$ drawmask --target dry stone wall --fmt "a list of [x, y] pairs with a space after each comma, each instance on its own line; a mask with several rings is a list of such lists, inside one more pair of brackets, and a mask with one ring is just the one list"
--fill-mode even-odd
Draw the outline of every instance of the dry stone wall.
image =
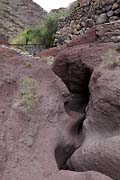
[[[120, 31], [119, 32], [119, 27], [120, 21], [119, 23], [120, 15], [120, 0], [100, 0], [102, 1], [96, 0], [90, 0], [84, 2], [82, 7], [76, 7], [73, 9], [68, 17], [60, 19], [59, 22], [58, 26], [58, 30], [56, 34], [55, 43], [56, 45], [60, 45], [65, 43], [69, 43], [71, 40], [75, 39], [79, 36], [83, 35], [86, 32], [92, 27], [95, 26], [97, 29], [98, 36], [101, 35], [101, 29], [105, 28], [108, 32], [110, 29], [111, 32], [107, 38], [100, 38], [103, 42], [113, 41], [119, 41]], [[116, 37], [111, 37], [115, 34], [114, 33], [118, 36]], [[107, 32], [106, 32], [105, 37], [107, 33]], [[102, 34], [103, 36], [105, 35], [103, 34]]]

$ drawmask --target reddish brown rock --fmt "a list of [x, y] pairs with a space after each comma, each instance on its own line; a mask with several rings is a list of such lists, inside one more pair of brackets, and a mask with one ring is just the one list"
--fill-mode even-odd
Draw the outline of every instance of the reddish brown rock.
[[80, 93], [85, 92], [86, 88], [88, 85], [91, 74], [95, 67], [99, 65], [102, 61], [102, 56], [110, 49], [112, 49], [117, 46], [118, 45], [116, 45], [112, 43], [107, 43], [103, 44], [97, 43], [92, 43], [90, 44], [86, 44], [65, 48], [64, 51], [60, 52], [56, 58], [54, 63], [53, 66], [53, 70], [63, 81], [67, 86], [69, 90], [73, 93]]
[[84, 142], [80, 147], [80, 148], [76, 150], [68, 162], [68, 167], [76, 171], [85, 171], [92, 170], [100, 172], [114, 179], [119, 180], [120, 176], [120, 170], [119, 172], [120, 162], [120, 134], [119, 136], [120, 128], [120, 110], [119, 112], [120, 104], [120, 59], [120, 55], [112, 51], [105, 56], [105, 60], [101, 66], [95, 70], [92, 76], [90, 83], [90, 99], [86, 118], [83, 124], [83, 128], [82, 133], [85, 137]]
[[56, 57], [60, 51], [61, 52], [65, 47], [65, 46], [62, 47], [61, 45], [60, 47], [48, 48], [50, 49], [42, 50], [42, 51], [37, 53], [36, 56], [41, 57], [47, 57], [51, 56]]
[[[80, 114], [78, 117], [72, 113], [71, 118], [65, 111], [64, 104], [67, 100], [69, 93], [64, 84], [54, 74], [46, 64], [32, 58], [24, 57], [15, 53], [17, 52], [4, 48], [0, 48], [0, 118], [0, 150], [0, 161], [1, 165], [0, 174], [1, 179], [8, 180], [41, 180], [49, 180], [53, 174], [53, 178], [57, 177], [59, 179], [61, 178], [66, 179], [66, 172], [59, 173], [59, 169], [65, 168], [67, 159], [70, 155], [79, 145], [79, 134], [77, 134], [77, 125], [80, 120]], [[86, 180], [88, 180], [88, 176], [79, 173], [75, 178], [76, 179], [81, 176]], [[70, 175], [71, 180], [74, 175]], [[94, 172], [92, 177], [95, 177]], [[100, 177], [105, 177], [101, 175]]]

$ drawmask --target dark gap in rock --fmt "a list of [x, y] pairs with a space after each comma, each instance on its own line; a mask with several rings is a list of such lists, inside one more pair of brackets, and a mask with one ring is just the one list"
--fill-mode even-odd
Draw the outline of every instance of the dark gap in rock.
[[86, 93], [76, 94], [70, 94], [69, 101], [65, 102], [64, 106], [67, 114], [71, 116], [71, 112], [75, 112], [84, 113], [85, 115], [85, 110], [87, 105], [88, 105], [90, 93], [89, 92], [88, 86], [85, 92]]
[[83, 123], [85, 119], [85, 114], [81, 114], [79, 118], [73, 125], [70, 130], [70, 134], [75, 135], [73, 136], [78, 135], [79, 135], [82, 130]]
[[83, 125], [84, 119], [85, 121], [85, 115], [82, 119], [81, 123], [78, 125], [78, 134], [82, 131]]
[[74, 171], [73, 167], [71, 170], [67, 165], [67, 163], [70, 158], [79, 146], [80, 148], [82, 141], [83, 143], [84, 136], [82, 132], [83, 127], [83, 123], [86, 118], [86, 108], [89, 102], [90, 93], [89, 92], [89, 83], [91, 76], [92, 73], [90, 69], [83, 64], [81, 68], [79, 68], [79, 66], [75, 64], [72, 64], [72, 69], [71, 71], [69, 66], [69, 73], [67, 79], [68, 81], [66, 82], [64, 78], [64, 82], [70, 91], [71, 94], [70, 95], [68, 100], [64, 103], [64, 107], [66, 112], [70, 117], [70, 121], [68, 125], [69, 128], [65, 130], [68, 135], [68, 139], [63, 144], [63, 142], [56, 147], [55, 152], [55, 157], [59, 170], [61, 170], [61, 169]]
[[67, 161], [71, 156], [75, 150], [75, 147], [73, 146], [67, 146], [66, 148], [62, 145], [58, 145], [55, 150], [55, 157], [59, 170], [64, 169], [62, 170], [67, 170], [67, 164], [66, 163]]

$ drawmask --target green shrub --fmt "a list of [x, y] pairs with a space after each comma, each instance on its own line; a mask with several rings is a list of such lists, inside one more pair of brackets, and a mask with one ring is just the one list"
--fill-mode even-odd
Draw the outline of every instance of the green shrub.
[[16, 38], [11, 40], [10, 43], [13, 44], [20, 44], [20, 45], [24, 44], [28, 44], [28, 41], [29, 43], [32, 39], [32, 29], [28, 29], [27, 31], [27, 29], [23, 31], [19, 33], [19, 34]]
[[25, 30], [22, 32], [14, 39], [9, 43], [13, 44], [42, 44], [47, 46], [45, 47], [51, 47], [53, 44], [55, 37], [55, 32], [56, 34], [59, 18], [60, 18], [64, 16], [65, 17], [69, 15], [68, 11], [66, 10], [63, 11], [59, 13], [54, 13], [52, 12], [47, 15], [49, 16], [46, 16], [43, 23], [39, 26], [34, 27], [33, 29], [29, 29]]
[[32, 78], [28, 77], [25, 77], [21, 82], [20, 90], [20, 94], [18, 96], [15, 100], [13, 107], [25, 112], [32, 110], [32, 109], [35, 105], [37, 103], [38, 97], [38, 85], [36, 80]]

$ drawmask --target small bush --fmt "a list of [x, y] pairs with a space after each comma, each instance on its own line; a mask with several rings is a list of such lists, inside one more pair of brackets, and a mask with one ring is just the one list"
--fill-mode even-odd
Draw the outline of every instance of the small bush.
[[38, 99], [38, 85], [36, 81], [37, 80], [31, 79], [33, 78], [26, 77], [26, 78], [22, 80], [20, 89], [20, 93], [16, 100], [15, 104], [14, 102], [14, 107], [21, 110], [22, 111], [26, 112], [32, 110], [32, 109], [37, 101]]
[[20, 33], [15, 39], [12, 39], [10, 43], [13, 44], [17, 44], [21, 45], [24, 44], [28, 44], [28, 41], [29, 43], [32, 39], [32, 29], [27, 29], [21, 32]]

